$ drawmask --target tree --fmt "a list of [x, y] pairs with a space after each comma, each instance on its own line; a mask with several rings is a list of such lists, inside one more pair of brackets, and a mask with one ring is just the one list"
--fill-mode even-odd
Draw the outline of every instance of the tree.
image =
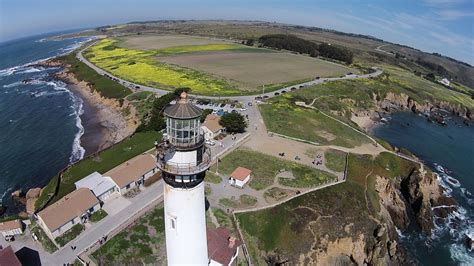
[[230, 133], [240, 133], [244, 132], [246, 127], [247, 127], [247, 124], [244, 117], [241, 114], [237, 113], [227, 113], [222, 116], [219, 122], [220, 125], [226, 128], [226, 131]]
[[214, 111], [211, 109], [204, 109], [202, 113], [200, 118], [200, 122], [203, 123], [208, 115], [212, 113]]

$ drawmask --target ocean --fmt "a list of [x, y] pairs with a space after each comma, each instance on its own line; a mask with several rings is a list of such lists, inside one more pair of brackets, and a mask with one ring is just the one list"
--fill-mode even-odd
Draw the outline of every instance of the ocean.
[[421, 235], [417, 231], [409, 230], [400, 234], [402, 244], [407, 248], [408, 252], [423, 265], [474, 265], [474, 252], [468, 250], [466, 246], [466, 234], [474, 235], [474, 125], [468, 126], [463, 124], [461, 118], [447, 115], [448, 126], [444, 127], [436, 123], [430, 123], [422, 116], [407, 112], [399, 112], [391, 115], [388, 123], [374, 128], [373, 135], [386, 140], [398, 147], [405, 147], [425, 162], [438, 176], [439, 183], [445, 188], [445, 193], [454, 197], [458, 202], [460, 207], [456, 212], [452, 213], [446, 221], [438, 220], [433, 235], [429, 237]]
[[80, 159], [84, 156], [85, 151], [80, 142], [80, 138], [84, 132], [80, 116], [83, 112], [83, 101], [68, 90], [66, 84], [60, 81], [49, 78], [49, 74], [62, 70], [58, 68], [46, 68], [28, 65], [36, 62], [70, 52], [89, 39], [79, 38], [55, 41], [46, 38], [60, 33], [54, 33], [25, 38], [6, 42], [0, 44], [0, 170], [0, 197], [2, 204], [7, 206], [7, 214], [13, 214], [24, 208], [11, 200], [11, 193], [18, 189], [26, 190], [33, 187], [42, 187], [48, 183], [49, 179], [69, 164]]

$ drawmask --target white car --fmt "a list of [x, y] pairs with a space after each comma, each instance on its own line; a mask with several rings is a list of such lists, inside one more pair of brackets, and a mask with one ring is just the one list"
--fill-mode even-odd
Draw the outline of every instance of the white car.
[[206, 145], [213, 146], [215, 145], [215, 142], [211, 140], [206, 140], [205, 144], [206, 142]]
[[248, 109], [244, 108], [240, 108], [240, 111], [246, 111]]

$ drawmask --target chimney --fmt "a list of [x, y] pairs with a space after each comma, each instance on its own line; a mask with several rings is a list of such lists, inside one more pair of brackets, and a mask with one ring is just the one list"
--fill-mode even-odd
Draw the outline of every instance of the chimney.
[[236, 240], [236, 238], [231, 236], [228, 238], [229, 245], [228, 243], [228, 247], [230, 248], [234, 248]]

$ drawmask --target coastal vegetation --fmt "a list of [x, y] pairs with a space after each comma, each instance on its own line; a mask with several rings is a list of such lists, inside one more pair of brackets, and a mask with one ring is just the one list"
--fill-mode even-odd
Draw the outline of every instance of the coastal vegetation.
[[244, 117], [239, 113], [233, 112], [229, 113], [227, 113], [222, 116], [219, 122], [220, 125], [226, 129], [226, 132], [231, 133], [244, 133], [247, 126], [247, 122], [246, 122]]
[[131, 93], [130, 89], [108, 78], [97, 73], [96, 71], [89, 67], [84, 63], [80, 61], [75, 57], [75, 53], [70, 53], [70, 54], [57, 58], [57, 60], [66, 64], [70, 66], [69, 71], [73, 73], [76, 78], [80, 81], [85, 81], [94, 90], [99, 92], [102, 97], [109, 98], [122, 99]]
[[345, 170], [346, 162], [346, 154], [347, 153], [336, 150], [330, 149], [326, 151], [325, 150], [324, 156], [325, 162], [325, 166], [329, 169], [338, 172], [342, 172]]
[[43, 188], [42, 192], [35, 204], [37, 209], [45, 208], [46, 204], [50, 204], [60, 199], [67, 194], [75, 190], [75, 182], [96, 171], [102, 174], [124, 162], [154, 147], [154, 141], [161, 139], [161, 133], [153, 131], [139, 132], [107, 149], [92, 155], [78, 162], [67, 168], [61, 173], [51, 179], [47, 186]]
[[253, 262], [257, 265], [264, 264], [269, 259], [270, 255], [278, 251], [279, 257], [283, 261], [287, 259], [294, 264], [298, 264], [300, 255], [304, 257], [311, 253], [312, 248], [325, 245], [321, 243], [355, 235], [363, 234], [370, 236], [375, 228], [375, 224], [372, 220], [367, 219], [368, 211], [365, 206], [364, 193], [363, 187], [350, 181], [303, 195], [289, 201], [268, 209], [253, 212], [237, 213], [236, 216], [243, 232], [246, 244]]
[[252, 207], [256, 205], [258, 201], [257, 198], [254, 197], [250, 195], [245, 194], [241, 194], [238, 199], [221, 198], [219, 199], [219, 203], [224, 206], [230, 208], [247, 208]]
[[164, 211], [163, 207], [157, 207], [143, 216], [133, 224], [129, 226], [124, 230], [110, 239], [96, 251], [92, 253], [92, 257], [98, 265], [107, 265], [116, 263], [125, 264], [165, 264], [165, 238]]
[[[336, 176], [326, 172], [297, 163], [281, 159], [255, 151], [240, 148], [221, 158], [219, 164], [219, 173], [229, 175], [239, 166], [252, 170], [252, 176], [249, 185], [252, 189], [261, 190], [270, 186], [274, 183], [276, 175], [281, 171], [292, 171], [294, 178], [281, 178], [277, 181], [287, 186], [298, 187], [312, 187], [323, 184], [331, 180], [336, 179]], [[216, 172], [217, 168], [216, 163], [211, 167], [211, 171]]]
[[[364, 144], [370, 143], [370, 139], [359, 132], [325, 115], [319, 111], [297, 106], [294, 102], [298, 100], [298, 92], [294, 93], [287, 93], [280, 97], [273, 98], [266, 103], [268, 104], [260, 105], [259, 107], [266, 126], [269, 131], [292, 137], [301, 139], [326, 145], [335, 145], [352, 148]], [[323, 104], [328, 103], [325, 101], [315, 101]]]

